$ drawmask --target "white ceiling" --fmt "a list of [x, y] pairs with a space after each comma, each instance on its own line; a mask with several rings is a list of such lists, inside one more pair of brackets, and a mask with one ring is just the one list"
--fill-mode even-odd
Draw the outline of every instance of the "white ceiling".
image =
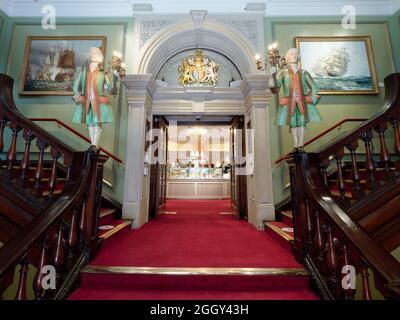
[[207, 10], [210, 14], [215, 13], [242, 13], [246, 12], [244, 9], [247, 3], [258, 3], [262, 2], [266, 4], [266, 8], [265, 12], [257, 12], [266, 16], [338, 16], [342, 15], [342, 7], [349, 5], [353, 5], [358, 15], [391, 15], [400, 9], [400, 0], [310, 0], [208, 0], [0, 0], [0, 8], [10, 16], [42, 16], [42, 7], [48, 4], [53, 5], [57, 11], [57, 16], [61, 17], [98, 16], [108, 17], [127, 16], [133, 16], [132, 4], [152, 3], [153, 9], [152, 14], [158, 14], [189, 13], [190, 10]]

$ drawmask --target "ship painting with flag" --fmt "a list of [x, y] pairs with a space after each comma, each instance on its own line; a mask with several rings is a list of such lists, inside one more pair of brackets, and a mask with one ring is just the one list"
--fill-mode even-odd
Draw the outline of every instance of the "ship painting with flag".
[[71, 37], [67, 39], [47, 37], [36, 38], [32, 37], [28, 40], [24, 73], [20, 86], [20, 94], [31, 95], [72, 95], [72, 86], [78, 69], [87, 63], [87, 55], [90, 47], [98, 47], [104, 50], [105, 46], [105, 38], [101, 37], [94, 39], [81, 39], [81, 37]]

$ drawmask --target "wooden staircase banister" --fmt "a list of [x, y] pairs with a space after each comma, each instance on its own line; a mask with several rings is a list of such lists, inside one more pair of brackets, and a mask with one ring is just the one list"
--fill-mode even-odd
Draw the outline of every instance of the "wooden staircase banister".
[[[30, 118], [31, 121], [38, 122], [55, 122], [83, 140], [84, 140], [89, 143], [92, 142], [88, 138], [64, 122], [58, 119], [54, 118]], [[123, 160], [119, 158], [107, 150], [101, 147], [98, 149], [104, 153], [114, 160], [119, 164], [123, 164]]]
[[341, 234], [341, 241], [346, 241], [348, 249], [354, 250], [375, 273], [384, 279], [385, 283], [385, 288], [396, 288], [400, 283], [400, 270], [399, 263], [390, 253], [386, 252], [380, 244], [375, 241], [354, 221], [345, 213], [327, 191], [320, 173], [311, 169], [319, 164], [319, 158], [314, 154], [302, 154], [294, 157], [301, 157], [297, 162], [302, 169], [296, 171], [302, 175], [298, 178], [304, 180], [303, 188], [308, 197], [312, 197], [316, 205], [315, 209], [319, 209], [325, 213], [328, 219], [335, 227], [336, 232]]
[[57, 201], [53, 203], [20, 231], [17, 235], [5, 244], [0, 251], [0, 277], [11, 267], [15, 266], [32, 248], [43, 236], [56, 221], [59, 220], [64, 212], [72, 207], [79, 197], [82, 197], [86, 187], [81, 181], [87, 182], [89, 178], [90, 162], [90, 152], [94, 153], [93, 149], [83, 153], [77, 154], [75, 161], [81, 162], [80, 172], [74, 170], [70, 179], [66, 186], [62, 195]]
[[69, 158], [72, 153], [77, 151], [72, 148], [50, 134], [45, 130], [30, 120], [24, 117], [18, 110], [15, 105], [13, 97], [13, 91], [12, 91], [14, 80], [10, 77], [4, 74], [0, 74], [0, 121], [14, 122], [21, 128], [30, 128], [31, 131], [35, 133], [35, 136], [39, 139], [43, 141], [51, 141], [53, 147], [54, 147]]
[[[4, 132], [7, 127], [11, 132], [11, 139], [5, 159], [0, 159], [0, 188], [11, 189], [23, 198], [36, 202], [40, 210], [8, 239], [0, 249], [0, 298], [13, 281], [17, 264], [21, 265], [16, 298], [20, 300], [27, 299], [27, 274], [31, 265], [37, 268], [35, 279], [32, 285], [36, 299], [60, 299], [66, 296], [70, 287], [79, 275], [79, 271], [88, 261], [96, 256], [101, 240], [98, 236], [98, 223], [102, 189], [103, 166], [108, 157], [99, 153], [93, 145], [85, 152], [77, 152], [25, 117], [17, 110], [12, 95], [13, 80], [6, 75], [0, 73], [0, 152], [4, 147]], [[42, 267], [52, 265], [56, 273], [56, 289], [47, 289], [42, 287]], [[21, 136], [26, 146], [21, 160], [17, 158], [17, 142]], [[67, 174], [60, 179], [58, 169], [59, 159], [63, 159], [64, 164], [67, 168]], [[33, 163], [30, 158], [32, 154], [31, 146], [35, 139], [38, 150], [38, 159]], [[49, 163], [51, 168], [45, 168], [44, 153], [48, 147], [53, 160]], [[10, 208], [0, 203], [0, 216]], [[18, 214], [18, 202], [14, 202], [15, 214]], [[23, 134], [19, 135], [20, 130]]]
[[[392, 154], [389, 153], [385, 135], [389, 122], [393, 129], [395, 155], [400, 156], [400, 133], [399, 129], [400, 113], [400, 74], [392, 74], [385, 79], [385, 97], [384, 104], [380, 112], [351, 131], [336, 139], [325, 147], [321, 147], [317, 152], [293, 154], [287, 161], [290, 169], [291, 193], [293, 207], [294, 231], [293, 251], [297, 259], [306, 264], [322, 296], [327, 299], [354, 299], [355, 289], [348, 286], [343, 286], [342, 281], [347, 281], [347, 271], [343, 272], [343, 267], [352, 266], [361, 277], [362, 295], [365, 300], [372, 299], [368, 269], [373, 271], [376, 288], [388, 299], [400, 299], [400, 264], [371, 233], [364, 222], [355, 219], [364, 218], [378, 209], [367, 210], [369, 199], [376, 199], [373, 208], [379, 208], [389, 201], [397, 201], [396, 194], [392, 189], [397, 188], [398, 174], [400, 167], [399, 159], [393, 168]], [[351, 169], [347, 169], [351, 174], [352, 201], [348, 198], [345, 179], [343, 159], [345, 155], [345, 149], [350, 151]], [[327, 171], [332, 161], [336, 166], [336, 184], [339, 194], [332, 193]], [[374, 133], [378, 135], [380, 147], [380, 162], [375, 162], [373, 154], [374, 147], [372, 141]], [[359, 139], [363, 142], [365, 149], [365, 157], [358, 158]], [[368, 193], [361, 189], [361, 179], [364, 180]], [[398, 229], [398, 218], [392, 226]], [[362, 178], [360, 172], [360, 165], [364, 166]], [[374, 220], [373, 228], [381, 228]], [[378, 197], [385, 191], [385, 197]], [[377, 171], [378, 164], [382, 167]], [[352, 208], [357, 210], [352, 213]], [[393, 199], [389, 198], [393, 194]]]
[[[342, 126], [344, 124], [350, 122], [362, 122], [367, 120], [369, 119], [363, 118], [345, 118], [322, 132], [311, 139], [305, 142], [304, 145], [305, 147], [318, 140], [325, 136], [337, 128]], [[292, 156], [289, 154], [284, 154], [286, 155], [282, 156], [275, 161], [275, 166], [279, 166], [281, 162], [285, 160], [290, 158]]]
[[385, 78], [385, 97], [383, 107], [375, 116], [363, 123], [353, 130], [336, 139], [329, 144], [316, 151], [319, 155], [321, 159], [325, 159], [340, 149], [350, 145], [353, 141], [358, 139], [363, 133], [372, 131], [377, 128], [381, 124], [393, 120], [400, 120], [400, 73], [395, 73]]

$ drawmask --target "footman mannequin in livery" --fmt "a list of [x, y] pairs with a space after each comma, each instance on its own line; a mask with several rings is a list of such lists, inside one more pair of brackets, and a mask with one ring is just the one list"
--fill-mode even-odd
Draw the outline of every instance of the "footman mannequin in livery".
[[308, 122], [318, 122], [322, 120], [321, 116], [316, 107], [319, 100], [318, 89], [315, 82], [307, 71], [300, 69], [299, 64], [299, 56], [298, 49], [294, 48], [288, 50], [285, 57], [287, 67], [281, 71], [276, 78], [276, 67], [272, 68], [273, 77], [269, 85], [272, 92], [278, 94], [282, 87], [283, 92], [283, 96], [280, 100], [276, 123], [279, 126], [283, 126], [288, 125], [293, 138], [294, 148], [293, 152], [304, 152], [304, 139], [306, 126]]
[[96, 47], [92, 47], [89, 51], [89, 65], [83, 66], [79, 72], [73, 84], [74, 99], [76, 106], [73, 115], [72, 122], [86, 124], [88, 127], [91, 143], [99, 150], [99, 142], [102, 131], [102, 124], [106, 123], [110, 123], [114, 121], [113, 112], [107, 96], [112, 87], [112, 81], [108, 72], [104, 72], [102, 66], [104, 57], [100, 49]]

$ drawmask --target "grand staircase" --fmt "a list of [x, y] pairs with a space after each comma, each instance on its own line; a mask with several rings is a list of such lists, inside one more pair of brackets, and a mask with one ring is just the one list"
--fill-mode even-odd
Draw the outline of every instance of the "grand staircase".
[[[97, 255], [103, 240], [128, 227], [131, 221], [120, 221], [121, 206], [102, 192], [102, 178], [103, 164], [109, 158], [99, 153], [94, 147], [90, 147], [84, 152], [78, 152], [50, 134], [18, 112], [12, 97], [13, 80], [5, 75], [0, 75], [0, 256], [0, 297], [20, 299], [61, 299], [66, 297], [75, 284], [81, 268]], [[39, 271], [47, 264], [55, 267], [56, 289], [43, 290], [41, 284], [44, 274]], [[104, 224], [108, 224], [108, 230], [100, 230]]]
[[[289, 247], [297, 259], [304, 264], [312, 276], [313, 285], [324, 299], [352, 299], [356, 296], [368, 300], [373, 298], [372, 292], [377, 292], [380, 297], [388, 299], [398, 299], [400, 295], [400, 264], [390, 253], [400, 246], [400, 199], [399, 195], [400, 169], [400, 134], [399, 130], [400, 110], [400, 74], [392, 74], [385, 79], [386, 96], [383, 108], [378, 114], [342, 136], [313, 152], [294, 154], [285, 158], [289, 166], [291, 186], [291, 196], [289, 201], [277, 209], [277, 222], [265, 222], [267, 231], [272, 233]], [[352, 284], [350, 278], [358, 276], [358, 285]], [[379, 153], [373, 152], [378, 143]]]
[[[317, 295], [323, 299], [373, 299], [377, 293], [384, 299], [398, 299], [400, 295], [400, 264], [390, 253], [400, 246], [400, 131], [400, 74], [393, 74], [385, 79], [386, 96], [383, 108], [376, 116], [315, 151], [289, 155], [283, 159], [289, 164], [291, 196], [285, 203], [277, 206], [276, 221], [266, 221], [262, 240], [257, 238], [251, 243], [268, 243], [271, 247], [239, 261], [248, 263], [254, 258], [261, 257], [261, 264], [235, 266], [234, 264], [202, 267], [184, 266], [124, 265], [94, 265], [108, 255], [148, 259], [154, 256], [153, 247], [146, 247], [129, 227], [132, 222], [121, 220], [121, 206], [102, 193], [102, 179], [103, 165], [108, 158], [93, 147], [81, 152], [65, 144], [19, 113], [13, 101], [13, 80], [5, 75], [0, 75], [0, 293], [3, 298], [28, 299], [65, 299], [78, 287], [71, 299], [93, 298], [164, 299], [294, 299], [299, 298], [316, 299]], [[54, 267], [56, 288], [43, 289], [42, 282], [45, 274], [40, 272], [46, 264]], [[278, 261], [290, 261], [294, 265], [285, 267], [266, 265]], [[160, 229], [170, 225], [167, 215], [158, 220], [166, 224]], [[222, 253], [214, 253], [210, 261], [223, 257]], [[123, 242], [129, 254], [118, 249]], [[219, 243], [225, 244], [226, 239], [218, 238]], [[185, 244], [190, 248], [190, 235]], [[259, 237], [259, 232], [253, 229], [255, 237]], [[242, 248], [245, 255], [249, 253], [247, 248]], [[243, 239], [254, 236], [247, 233]], [[176, 255], [172, 249], [168, 254]], [[175, 234], [170, 230], [168, 237]], [[373, 148], [379, 146], [379, 153]]]

